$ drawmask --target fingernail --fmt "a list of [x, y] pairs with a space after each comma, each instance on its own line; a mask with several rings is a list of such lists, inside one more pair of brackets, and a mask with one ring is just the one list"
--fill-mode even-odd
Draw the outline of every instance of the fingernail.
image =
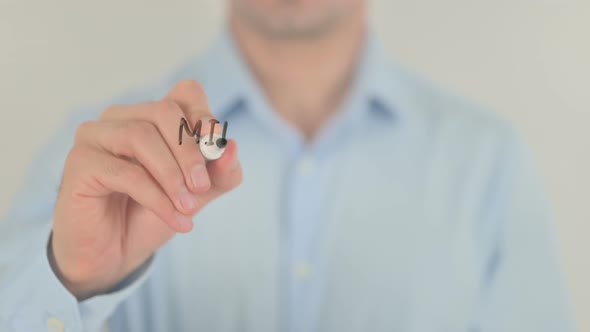
[[192, 228], [193, 224], [192, 218], [188, 216], [186, 216], [178, 212], [175, 212], [175, 218], [177, 222], [183, 230], [189, 230]]
[[182, 188], [180, 192], [179, 197], [180, 203], [185, 210], [190, 211], [194, 210], [196, 207], [196, 203], [195, 199], [192, 195], [186, 188]]
[[194, 166], [191, 172], [191, 177], [193, 184], [194, 188], [200, 190], [207, 190], [210, 186], [210, 182], [208, 174], [206, 168], [203, 164], [199, 164]]

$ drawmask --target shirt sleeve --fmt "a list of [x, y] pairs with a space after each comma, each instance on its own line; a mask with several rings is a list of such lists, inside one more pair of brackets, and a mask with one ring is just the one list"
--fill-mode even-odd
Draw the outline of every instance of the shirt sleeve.
[[46, 246], [52, 224], [48, 223], [39, 227], [27, 228], [27, 236], [17, 236], [2, 245], [3, 254], [6, 259], [2, 262], [0, 282], [0, 326], [10, 331], [44, 331], [48, 329], [72, 331], [99, 331], [118, 305], [137, 289], [149, 275], [152, 259], [149, 260], [112, 290], [106, 294], [95, 296], [80, 302], [64, 287], [53, 271], [49, 263]]
[[532, 159], [522, 140], [512, 132], [504, 144], [496, 176], [492, 178], [492, 193], [484, 205], [488, 207], [485, 216], [496, 229], [493, 242], [488, 258], [488, 271], [484, 282], [481, 311], [478, 331], [486, 332], [499, 331], [509, 332], [528, 331], [573, 331], [572, 321], [558, 255], [548, 204], [543, 194], [539, 179], [532, 164]]

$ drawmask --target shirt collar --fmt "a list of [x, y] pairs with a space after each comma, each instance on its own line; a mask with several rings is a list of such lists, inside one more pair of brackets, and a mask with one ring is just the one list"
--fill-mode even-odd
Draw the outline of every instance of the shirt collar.
[[398, 117], [399, 110], [396, 106], [395, 90], [397, 87], [396, 76], [393, 72], [393, 64], [389, 59], [386, 51], [373, 33], [369, 32], [367, 36], [362, 57], [360, 61], [356, 78], [351, 93], [357, 95], [363, 103], [369, 103], [365, 109], [373, 113], [380, 113], [390, 117]]
[[[237, 107], [245, 102], [256, 102], [256, 99], [265, 100], [264, 96], [248, 67], [241, 56], [228, 28], [224, 27], [219, 35], [203, 55], [198, 60], [194, 68], [194, 77], [200, 81], [208, 95], [210, 107], [217, 118], [224, 119], [232, 112], [245, 108]], [[395, 64], [390, 60], [387, 52], [372, 32], [368, 32], [364, 48], [350, 93], [349, 100], [356, 100], [366, 105], [357, 111], [365, 111], [371, 114], [376, 113], [383, 114], [390, 118], [397, 118], [401, 112], [399, 105], [402, 95]]]

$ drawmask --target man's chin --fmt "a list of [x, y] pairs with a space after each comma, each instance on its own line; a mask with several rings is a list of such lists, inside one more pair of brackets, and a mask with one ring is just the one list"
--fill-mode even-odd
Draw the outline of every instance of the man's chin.
[[328, 34], [344, 21], [343, 13], [334, 13], [336, 12], [307, 14], [301, 13], [282, 13], [274, 15], [263, 13], [258, 13], [251, 9], [242, 8], [237, 14], [239, 18], [258, 32], [268, 38], [276, 39], [295, 40], [314, 39], [319, 38]]

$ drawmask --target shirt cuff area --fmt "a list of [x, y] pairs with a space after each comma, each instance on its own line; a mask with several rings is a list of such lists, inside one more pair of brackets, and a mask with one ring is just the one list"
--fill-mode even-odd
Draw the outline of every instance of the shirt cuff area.
[[86, 329], [90, 331], [98, 331], [104, 323], [120, 303], [130, 296], [134, 291], [144, 283], [153, 268], [153, 261], [154, 257], [153, 255], [137, 269], [109, 292], [108, 293], [94, 296], [79, 303], [79, 309]]
[[46, 247], [51, 231], [51, 223], [45, 230], [26, 239], [31, 243], [42, 244], [44, 246], [35, 246], [34, 250], [30, 251], [30, 255], [19, 255], [15, 252], [14, 263], [9, 266], [9, 271], [0, 278], [0, 328], [4, 325], [11, 331], [45, 331], [49, 330], [64, 331], [99, 331], [116, 307], [144, 282], [151, 270], [153, 258], [150, 259], [107, 294], [98, 295], [80, 302], [64, 287], [50, 266]]

